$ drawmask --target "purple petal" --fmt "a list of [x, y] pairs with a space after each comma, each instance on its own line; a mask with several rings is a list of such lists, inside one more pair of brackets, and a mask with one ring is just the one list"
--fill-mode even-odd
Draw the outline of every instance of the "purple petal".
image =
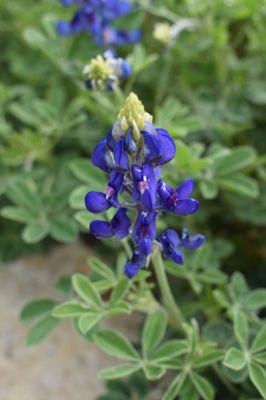
[[193, 191], [194, 189], [194, 181], [191, 179], [189, 179], [184, 182], [175, 190], [179, 198], [179, 199], [183, 200], [188, 198]]
[[142, 133], [144, 140], [144, 149], [145, 161], [148, 162], [154, 162], [158, 160], [159, 160], [160, 153], [160, 149], [158, 141], [156, 137], [148, 132], [142, 131]]
[[205, 241], [205, 236], [201, 234], [196, 234], [198, 235], [191, 235], [189, 239], [188, 247], [191, 251], [192, 250], [199, 248]]
[[173, 261], [178, 264], [182, 264], [184, 263], [183, 254], [177, 249], [172, 249], [174, 250], [170, 250], [172, 251], [170, 252], [168, 257]]
[[133, 261], [130, 261], [126, 263], [124, 267], [124, 272], [126, 276], [130, 279], [137, 275], [137, 274], [141, 268], [141, 266], [137, 264], [132, 262]]
[[127, 215], [126, 213], [126, 209], [122, 208], [118, 210], [118, 211], [113, 218], [111, 222], [111, 225], [114, 236], [115, 234], [116, 239], [120, 240], [127, 236], [129, 234], [130, 224], [130, 220]]
[[141, 239], [138, 243], [139, 249], [142, 254], [147, 257], [151, 252], [152, 248], [152, 243], [150, 239], [148, 238], [143, 238], [145, 239]]
[[99, 238], [105, 238], [113, 236], [112, 228], [110, 223], [105, 221], [100, 221], [96, 220], [96, 221], [91, 222], [90, 227], [90, 233]]
[[160, 147], [160, 160], [159, 164], [162, 165], [166, 163], [167, 163], [174, 158], [176, 152], [176, 148], [175, 144], [173, 140], [167, 131], [163, 129], [156, 129], [158, 142]]
[[124, 138], [121, 138], [117, 144], [116, 145], [114, 153], [114, 157], [116, 164], [117, 169], [126, 170], [129, 168], [129, 160], [125, 150], [125, 143]]
[[180, 239], [177, 233], [177, 232], [172, 229], [168, 229], [165, 233], [166, 236], [169, 243], [170, 243], [171, 247], [174, 247], [179, 246], [180, 242]]
[[174, 213], [182, 215], [186, 215], [194, 213], [198, 210], [199, 206], [199, 202], [197, 200], [193, 199], [186, 199], [184, 200], [179, 200], [176, 205], [173, 211]]
[[106, 197], [104, 193], [100, 192], [95, 192], [91, 191], [93, 192], [88, 192], [85, 197], [85, 205], [88, 211], [89, 211], [93, 213], [99, 213], [106, 210], [110, 208], [110, 205], [106, 199]]
[[91, 159], [92, 163], [97, 167], [101, 169], [106, 172], [111, 172], [111, 171], [114, 166], [112, 165], [111, 158], [109, 151], [106, 147], [106, 141], [102, 139], [96, 146], [93, 151]]

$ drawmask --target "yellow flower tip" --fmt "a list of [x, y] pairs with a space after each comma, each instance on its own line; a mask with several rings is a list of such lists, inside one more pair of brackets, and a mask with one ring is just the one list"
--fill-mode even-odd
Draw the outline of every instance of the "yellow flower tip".
[[157, 23], [155, 26], [153, 34], [154, 38], [159, 41], [163, 43], [168, 44], [171, 40], [171, 25], [167, 23]]
[[118, 120], [119, 118], [121, 128], [124, 133], [130, 128], [132, 129], [132, 133], [134, 141], [138, 143], [140, 136], [140, 131], [143, 130], [146, 121], [151, 122], [152, 120], [152, 116], [145, 112], [144, 106], [138, 97], [135, 93], [131, 92], [126, 99], [124, 105], [121, 109], [118, 115]]
[[83, 73], [88, 79], [95, 80], [106, 80], [110, 77], [112, 76], [112, 70], [107, 60], [105, 60], [102, 56], [98, 55], [97, 57], [92, 59], [89, 64], [85, 65], [84, 70], [83, 68]]

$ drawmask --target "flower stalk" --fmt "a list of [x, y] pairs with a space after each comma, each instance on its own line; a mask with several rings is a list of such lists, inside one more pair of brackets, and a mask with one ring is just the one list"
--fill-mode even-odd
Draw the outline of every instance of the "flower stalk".
[[152, 258], [154, 269], [156, 276], [157, 282], [162, 296], [162, 300], [164, 305], [168, 311], [172, 322], [178, 330], [183, 330], [182, 325], [184, 321], [183, 315], [175, 300], [173, 295], [167, 278], [162, 256], [160, 251], [156, 251]]

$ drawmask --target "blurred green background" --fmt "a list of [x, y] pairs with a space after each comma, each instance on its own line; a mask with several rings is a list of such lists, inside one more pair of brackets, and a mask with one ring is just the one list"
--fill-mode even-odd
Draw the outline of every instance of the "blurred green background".
[[[265, 81], [266, 47], [265, 23], [266, 7], [264, 0], [227, 0], [139, 1], [134, 13], [118, 24], [141, 28], [143, 35], [141, 43], [119, 49], [119, 55], [126, 57], [132, 63], [134, 74], [117, 93], [90, 92], [85, 90], [81, 72], [83, 65], [103, 50], [96, 47], [89, 35], [66, 38], [59, 37], [55, 31], [55, 22], [59, 19], [70, 18], [73, 10], [64, 8], [55, 0], [34, 1], [30, 0], [0, 2], [1, 71], [0, 94], [1, 109], [0, 138], [0, 206], [1, 210], [0, 229], [0, 260], [4, 263], [28, 253], [44, 251], [57, 242], [73, 242], [79, 237], [98, 250], [103, 244], [93, 240], [87, 233], [91, 216], [84, 210], [83, 197], [89, 189], [102, 190], [106, 184], [104, 175], [91, 166], [89, 159], [92, 149], [114, 123], [117, 113], [127, 94], [132, 90], [136, 92], [149, 112], [154, 115], [156, 124], [168, 130], [176, 141], [177, 153], [174, 161], [164, 171], [173, 186], [192, 176], [196, 182], [196, 197], [201, 201], [201, 211], [195, 216], [176, 222], [178, 228], [184, 224], [192, 230], [205, 233], [207, 237], [206, 264], [216, 269], [220, 268], [229, 273], [239, 269], [246, 275], [251, 286], [265, 285], [263, 234], [266, 220], [265, 167], [266, 85]], [[170, 50], [153, 38], [152, 31], [157, 22], [173, 23], [183, 18], [191, 18], [197, 22], [194, 30], [183, 30]], [[113, 241], [105, 241], [103, 245], [113, 248], [110, 258], [115, 257], [117, 246]], [[167, 224], [167, 218], [161, 225]]]

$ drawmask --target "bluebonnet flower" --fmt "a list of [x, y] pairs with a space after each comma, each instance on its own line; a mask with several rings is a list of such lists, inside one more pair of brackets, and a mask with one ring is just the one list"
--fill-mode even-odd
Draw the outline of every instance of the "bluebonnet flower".
[[161, 168], [175, 156], [175, 144], [168, 132], [163, 129], [158, 129], [153, 123], [151, 115], [146, 113], [143, 105], [135, 94], [131, 93], [126, 100], [124, 106], [119, 113], [117, 120], [106, 136], [94, 149], [91, 160], [94, 165], [109, 174], [109, 180], [105, 192], [88, 192], [85, 198], [85, 204], [88, 211], [97, 214], [112, 207], [118, 209], [111, 222], [101, 221], [93, 221], [90, 226], [90, 232], [97, 237], [105, 238], [115, 236], [118, 240], [125, 237], [130, 233], [131, 217], [135, 209], [135, 220], [132, 226], [132, 239], [135, 246], [132, 258], [125, 266], [125, 275], [131, 278], [140, 270], [148, 264], [154, 245], [162, 250], [163, 255], [178, 263], [183, 263], [183, 256], [180, 249], [197, 249], [204, 241], [204, 235], [189, 235], [185, 229], [180, 236], [173, 230], [169, 229], [158, 236], [157, 241], [156, 219], [163, 212], [185, 215], [195, 213], [199, 206], [198, 201], [190, 197], [194, 187], [193, 179], [188, 179], [175, 189], [163, 182], [161, 175]]
[[177, 232], [172, 229], [168, 229], [159, 236], [159, 241], [162, 247], [162, 252], [164, 257], [168, 258], [178, 264], [183, 264], [184, 261], [182, 251], [181, 253], [180, 249], [188, 249], [193, 250], [198, 248], [204, 243], [205, 239], [204, 235], [200, 234], [194, 235], [189, 236], [188, 231], [184, 229], [182, 230], [181, 239]]
[[108, 51], [104, 52], [103, 56], [99, 55], [91, 60], [83, 69], [83, 73], [86, 77], [86, 87], [90, 89], [110, 90], [111, 91], [118, 87], [120, 82], [124, 80], [132, 74], [132, 69], [130, 64], [125, 60], [121, 58], [116, 58], [115, 53], [109, 49]]
[[124, 208], [120, 208], [116, 213], [110, 222], [94, 220], [90, 225], [90, 230], [93, 235], [99, 238], [106, 238], [114, 236], [118, 241], [129, 235], [129, 231], [130, 225], [130, 220], [127, 215], [127, 210]]
[[101, 46], [120, 45], [124, 45], [129, 43], [133, 43], [139, 40], [141, 36], [139, 30], [133, 30], [129, 32], [123, 30], [119, 30], [113, 27], [112, 24], [117, 18], [127, 15], [132, 11], [132, 5], [129, 1], [113, 0], [59, 0], [63, 6], [71, 6], [75, 4], [78, 8], [74, 14], [70, 22], [64, 21], [58, 21], [57, 28], [58, 33], [63, 36], [67, 36], [81, 33], [82, 32], [89, 32], [93, 37], [96, 43]]

